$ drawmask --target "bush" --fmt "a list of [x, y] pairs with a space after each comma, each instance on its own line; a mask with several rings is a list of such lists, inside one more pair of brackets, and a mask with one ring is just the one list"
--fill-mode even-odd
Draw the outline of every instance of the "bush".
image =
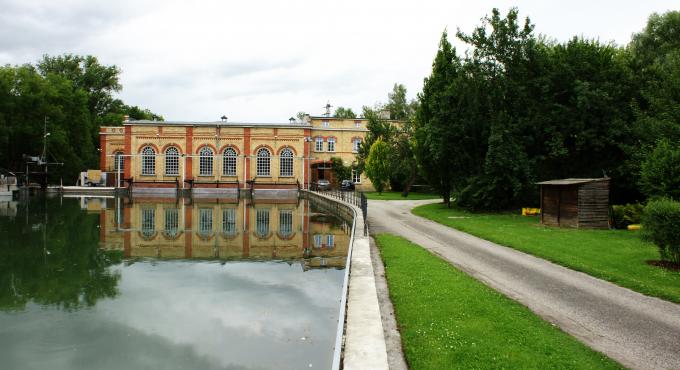
[[654, 243], [659, 248], [661, 259], [680, 264], [680, 202], [675, 201], [668, 199], [660, 199], [658, 200], [650, 201], [645, 208], [642, 219], [643, 229], [643, 238]]
[[644, 210], [644, 204], [634, 203], [636, 204], [616, 205], [612, 206], [612, 223], [615, 228], [620, 229], [626, 229], [628, 225], [635, 224], [640, 224], [642, 215]]
[[667, 140], [661, 140], [653, 151], [642, 164], [641, 172], [641, 176], [639, 184], [643, 193], [650, 198], [659, 197], [670, 197], [676, 199], [680, 199], [680, 145], [671, 142]]

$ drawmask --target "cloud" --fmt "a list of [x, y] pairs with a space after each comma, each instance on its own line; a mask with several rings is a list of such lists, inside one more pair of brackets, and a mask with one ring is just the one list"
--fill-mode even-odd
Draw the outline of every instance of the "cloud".
[[460, 2], [441, 0], [423, 2], [378, 0], [369, 2], [356, 0], [338, 1], [316, 1], [312, 0], [231, 2], [209, 0], [193, 2], [161, 0], [101, 2], [82, 0], [51, 1], [47, 0], [0, 0], [0, 64], [34, 62], [43, 54], [75, 53], [96, 55], [103, 64], [115, 64], [122, 69], [121, 81], [124, 88], [120, 95], [128, 104], [140, 105], [175, 120], [213, 120], [223, 114], [240, 121], [283, 121], [300, 109], [317, 115], [326, 101], [360, 111], [361, 106], [385, 100], [394, 82], [405, 84], [412, 98], [421, 89], [424, 77], [429, 74], [441, 32], [446, 29], [460, 52], [466, 48], [453, 37], [457, 28], [469, 33], [494, 6], [505, 12], [510, 6], [518, 6], [521, 17], [530, 16], [538, 32], [561, 41], [576, 35], [624, 44], [643, 27], [649, 14], [677, 7], [671, 0], [593, 2], [584, 0], [560, 3], [535, 0]]

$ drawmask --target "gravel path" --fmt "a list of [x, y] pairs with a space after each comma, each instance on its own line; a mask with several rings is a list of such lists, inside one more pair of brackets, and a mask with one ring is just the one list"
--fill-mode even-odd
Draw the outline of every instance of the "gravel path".
[[592, 348], [605, 354], [628, 367], [636, 369], [680, 369], [680, 305], [650, 297], [527, 254], [495, 244], [423, 218], [414, 215], [409, 211], [415, 206], [433, 202], [427, 201], [369, 201], [368, 212], [369, 223], [372, 234], [385, 233], [400, 235], [440, 256], [460, 269], [498, 291], [518, 301], [546, 320], [558, 326]]

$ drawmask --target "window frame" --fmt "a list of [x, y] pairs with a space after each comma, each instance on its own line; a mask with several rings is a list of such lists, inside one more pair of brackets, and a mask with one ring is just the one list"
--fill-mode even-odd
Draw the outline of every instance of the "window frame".
[[124, 170], [124, 153], [121, 151], [117, 151], [115, 152], [114, 153], [114, 172], [118, 172], [119, 171], [123, 172]]
[[336, 143], [336, 139], [333, 137], [327, 139], [327, 144], [328, 152], [335, 152]]
[[238, 163], [237, 159], [238, 155], [236, 151], [233, 147], [227, 147], [223, 152], [223, 159], [222, 172], [223, 176], [237, 176], [237, 163]]
[[[165, 164], [164, 168], [165, 172], [165, 176], [179, 176], [179, 148], [172, 146], [165, 149]], [[175, 172], [170, 172], [169, 169], [175, 169]], [[171, 151], [174, 151], [175, 154], [170, 154]]]
[[141, 149], [141, 176], [155, 176], [156, 152], [154, 148], [148, 145]]
[[268, 148], [262, 148], [258, 149], [256, 156], [256, 176], [265, 177], [271, 177], [271, 153]]
[[214, 176], [214, 152], [209, 146], [205, 146], [200, 149], [199, 154], [199, 176]]
[[316, 137], [315, 140], [315, 152], [323, 152], [323, 150], [324, 144], [323, 146], [324, 141], [323, 137]]
[[279, 157], [279, 177], [294, 177], [294, 155], [291, 149], [285, 148], [280, 152]]
[[354, 169], [352, 169], [351, 172], [352, 182], [355, 184], [361, 184], [361, 172]]
[[355, 138], [353, 139], [352, 140], [352, 151], [353, 153], [357, 153], [359, 152], [362, 141], [363, 140], [359, 138]]

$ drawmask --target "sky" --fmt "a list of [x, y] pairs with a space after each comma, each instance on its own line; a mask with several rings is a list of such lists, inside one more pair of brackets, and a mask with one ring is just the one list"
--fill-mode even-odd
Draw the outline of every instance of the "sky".
[[678, 0], [560, 1], [516, 0], [477, 1], [315, 0], [188, 1], [132, 0], [101, 1], [85, 0], [0, 0], [0, 65], [34, 63], [44, 54], [57, 55], [67, 53], [97, 56], [102, 64], [118, 66], [122, 72], [120, 78], [123, 89], [117, 94], [127, 104], [148, 108], [169, 120], [214, 121], [225, 115], [233, 122], [285, 122], [299, 110], [320, 116], [325, 104], [348, 107], [359, 113], [362, 106], [385, 102], [395, 82], [404, 84], [411, 99], [422, 89], [423, 79], [429, 75], [442, 31], [448, 28], [451, 41], [461, 52], [466, 46], [454, 40], [455, 31], [471, 32], [495, 6], [505, 14], [510, 7], [518, 7], [521, 17], [530, 17], [537, 33], [564, 42], [575, 35], [625, 46], [633, 33], [642, 30], [650, 13], [680, 9]]

